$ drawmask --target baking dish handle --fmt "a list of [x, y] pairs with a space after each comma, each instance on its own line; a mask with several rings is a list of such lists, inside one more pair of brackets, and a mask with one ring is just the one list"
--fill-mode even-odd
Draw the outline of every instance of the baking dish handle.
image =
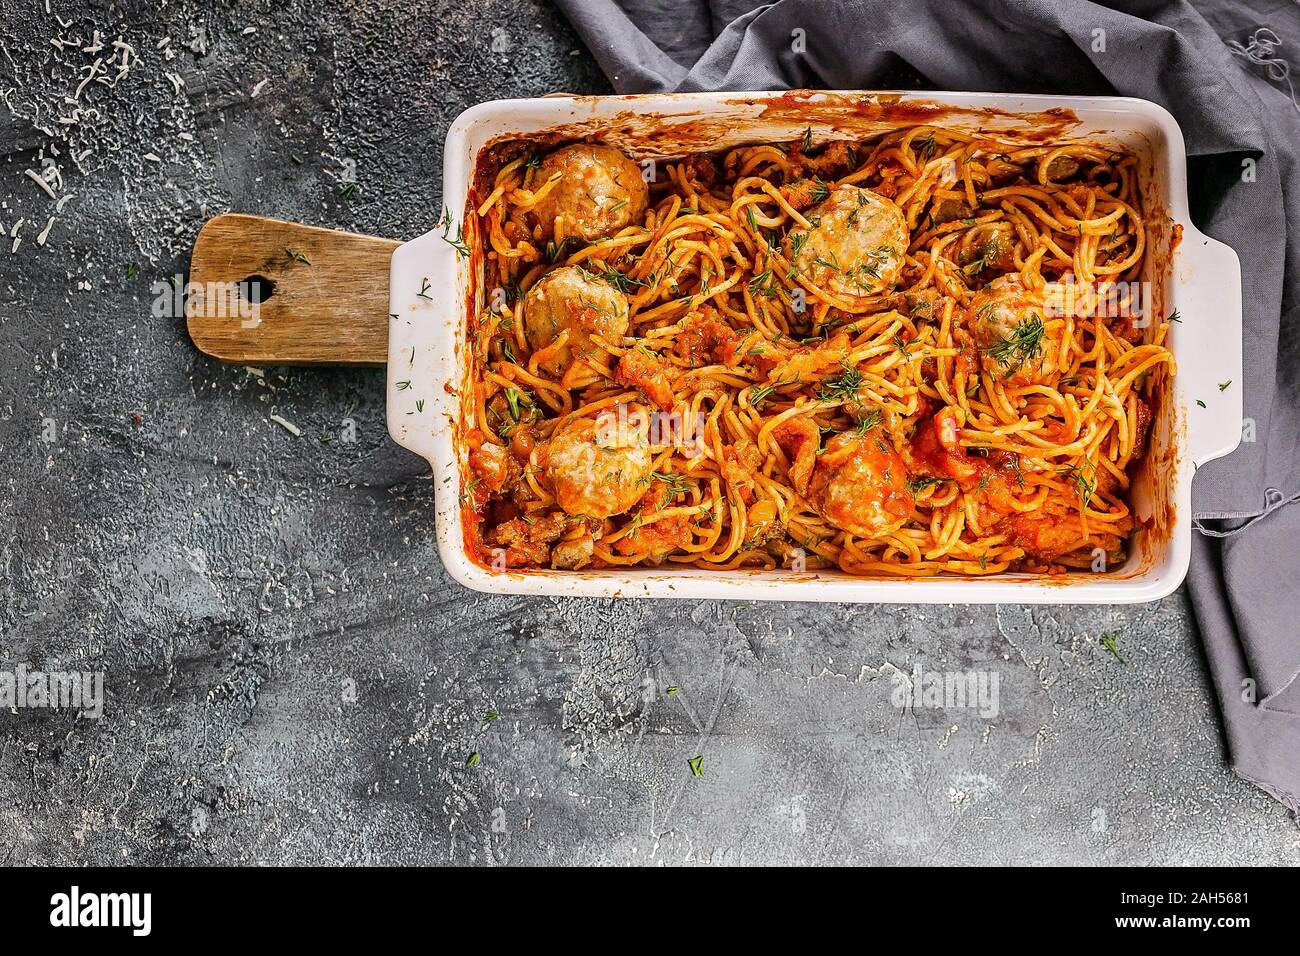
[[1198, 466], [1232, 452], [1240, 442], [1243, 426], [1243, 385], [1242, 358], [1243, 338], [1241, 273], [1239, 259], [1232, 247], [1189, 228], [1174, 265], [1183, 290], [1191, 290], [1177, 301], [1180, 322], [1174, 324], [1171, 334], [1178, 356], [1178, 373], [1175, 379], [1187, 412], [1189, 457]]
[[454, 301], [464, 287], [462, 271], [467, 266], [456, 253], [457, 244], [445, 241], [436, 230], [402, 245], [392, 253], [389, 273], [387, 419], [390, 436], [400, 445], [428, 460], [438, 475], [438, 452], [444, 452], [444, 465], [449, 462], [451, 422], [457, 418], [453, 391], [458, 381], [455, 371], [455, 339], [451, 333], [464, 309], [455, 307]]

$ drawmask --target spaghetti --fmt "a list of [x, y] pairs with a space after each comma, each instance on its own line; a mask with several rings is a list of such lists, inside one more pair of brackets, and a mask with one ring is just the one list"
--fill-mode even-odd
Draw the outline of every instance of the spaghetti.
[[1141, 289], [1146, 241], [1134, 156], [1071, 142], [1018, 148], [935, 126], [910, 126], [863, 140], [763, 144], [638, 164], [611, 146], [577, 142], [543, 154], [524, 140], [500, 148], [466, 235], [482, 237], [488, 306], [471, 319], [472, 391], [463, 399], [469, 470], [461, 491], [467, 544], [476, 560], [502, 567], [605, 568], [631, 565], [815, 569], [833, 567], [860, 575], [981, 575], [1115, 566], [1137, 524], [1129, 500], [1130, 475], [1146, 446], [1154, 391], [1173, 368], [1165, 321], [1143, 321]]

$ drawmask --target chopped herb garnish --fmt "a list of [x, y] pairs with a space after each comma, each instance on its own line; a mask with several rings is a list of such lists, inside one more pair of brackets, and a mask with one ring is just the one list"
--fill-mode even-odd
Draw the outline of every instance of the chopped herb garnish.
[[704, 760], [703, 756], [696, 756], [688, 759], [688, 765], [694, 777], [703, 777], [703, 764]]
[[548, 260], [552, 263], [558, 262], [563, 256], [566, 249], [570, 242], [570, 237], [566, 237], [557, 244], [553, 240], [548, 241], [546, 249]]
[[455, 239], [449, 237], [450, 229], [453, 223], [448, 209], [444, 216], [441, 238], [456, 250], [458, 257], [470, 257], [470, 251], [463, 234], [463, 227], [457, 223]]
[[789, 258], [794, 261], [799, 256], [808, 239], [808, 233], [804, 232], [798, 232], [791, 235], [790, 240], [790, 246], [791, 250]]
[[1224, 392], [1233, 382], [1229, 380], [1218, 384], [1218, 388], [1220, 392]]
[[307, 256], [290, 248], [286, 248], [286, 252], [290, 259], [310, 265], [311, 263]]
[[861, 437], [881, 423], [883, 419], [883, 413], [878, 409], [874, 409], [866, 415], [858, 418], [854, 431], [855, 437]]
[[817, 391], [817, 399], [824, 401], [845, 401], [853, 397], [864, 382], [864, 377], [856, 367], [846, 366], [840, 375], [822, 381]]
[[770, 396], [775, 391], [776, 385], [766, 385], [752, 389], [749, 398], [751, 407], [758, 409]]
[[649, 286], [645, 281], [639, 280], [613, 269], [606, 269], [593, 274], [628, 296], [637, 287], [645, 288]]
[[749, 291], [752, 296], [760, 296], [770, 297], [773, 293], [773, 276], [770, 268], [753, 276], [748, 285]]
[[459, 503], [464, 504], [470, 497], [476, 488], [480, 483], [481, 479], [476, 476], [465, 485], [465, 491], [459, 497]]
[[1041, 316], [1035, 313], [1032, 318], [1022, 321], [1012, 330], [1011, 335], [985, 350], [1008, 374], [1020, 368], [1027, 361], [1031, 361], [1039, 356], [1042, 350], [1045, 329]]
[[940, 484], [950, 479], [937, 476], [918, 475], [910, 478], [907, 483], [910, 491], [915, 494], [935, 485]]
[[1116, 635], [1109, 633], [1102, 636], [1100, 640], [1101, 645], [1120, 663], [1126, 663], [1118, 648], [1118, 644]]
[[833, 252], [828, 250], [826, 254], [829, 258], [818, 256], [812, 260], [814, 265], [819, 265], [837, 272], [841, 271], [837, 258]]
[[1082, 466], [1072, 465], [1059, 470], [1058, 474], [1067, 477], [1074, 483], [1078, 497], [1082, 506], [1087, 506], [1090, 502], [1096, 489], [1096, 466], [1086, 461]]

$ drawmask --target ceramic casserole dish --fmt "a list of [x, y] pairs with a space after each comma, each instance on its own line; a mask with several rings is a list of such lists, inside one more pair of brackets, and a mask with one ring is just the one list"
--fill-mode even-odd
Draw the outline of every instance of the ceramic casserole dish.
[[[1241, 290], [1239, 261], [1232, 249], [1200, 233], [1188, 218], [1184, 140], [1174, 117], [1153, 103], [1135, 99], [962, 93], [805, 92], [705, 93], [611, 97], [559, 97], [481, 103], [458, 116], [445, 138], [443, 197], [451, 219], [459, 223], [472, 203], [476, 165], [484, 148], [511, 137], [538, 137], [553, 141], [596, 137], [639, 159], [724, 149], [745, 143], [790, 141], [803, 135], [855, 137], [918, 121], [1019, 144], [1031, 143], [1048, 128], [1055, 137], [1124, 148], [1138, 156], [1148, 244], [1147, 266], [1152, 308], [1158, 316], [1180, 313], [1167, 339], [1178, 368], [1156, 399], [1150, 449], [1134, 478], [1132, 505], [1141, 522], [1124, 564], [1101, 573], [1077, 572], [1055, 575], [1007, 573], [985, 577], [866, 578], [835, 571], [715, 571], [693, 568], [495, 571], [472, 562], [465, 548], [460, 503], [467, 457], [457, 438], [461, 396], [471, 371], [466, 322], [485, 302], [482, 253], [461, 254], [444, 237], [444, 225], [395, 249], [391, 259], [387, 410], [389, 432], [398, 443], [429, 460], [433, 472], [438, 550], [451, 576], [471, 589], [543, 595], [872, 602], [1138, 603], [1158, 599], [1178, 587], [1188, 568], [1192, 530], [1191, 487], [1195, 467], [1232, 451], [1239, 441], [1242, 417], [1240, 389], [1220, 390], [1217, 383], [1241, 380]], [[480, 238], [466, 234], [465, 243], [473, 251]]]

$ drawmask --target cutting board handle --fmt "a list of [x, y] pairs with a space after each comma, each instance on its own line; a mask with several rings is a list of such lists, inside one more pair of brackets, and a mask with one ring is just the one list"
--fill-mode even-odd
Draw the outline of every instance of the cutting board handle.
[[189, 335], [200, 350], [222, 361], [245, 364], [300, 365], [385, 365], [388, 353], [389, 269], [392, 252], [401, 242], [242, 214], [224, 214], [207, 221], [195, 241], [186, 291], [186, 312]]

